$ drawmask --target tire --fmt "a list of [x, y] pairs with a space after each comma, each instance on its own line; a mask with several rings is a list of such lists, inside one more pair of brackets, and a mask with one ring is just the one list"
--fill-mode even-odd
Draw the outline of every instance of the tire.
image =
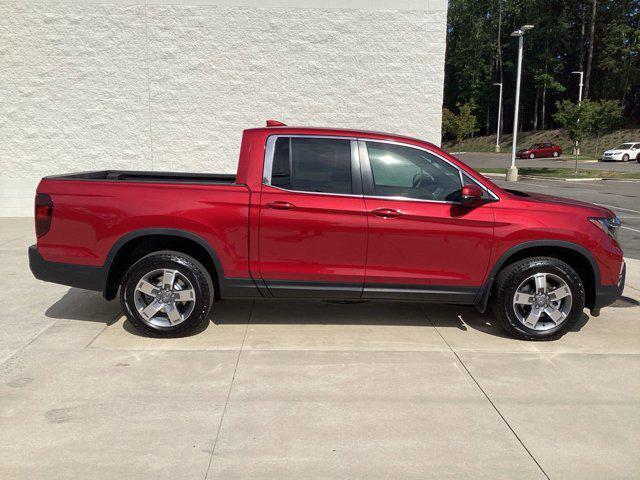
[[636, 158], [636, 162], [639, 163], [640, 163], [640, 154], [638, 154]]
[[[533, 257], [516, 262], [503, 269], [497, 276], [492, 294], [492, 308], [496, 318], [510, 335], [523, 340], [553, 340], [559, 338], [572, 328], [581, 317], [585, 304], [585, 289], [581, 279], [574, 269], [564, 262], [550, 257]], [[563, 290], [557, 295], [566, 295], [558, 301], [549, 303], [551, 299], [535, 293], [538, 284], [536, 280], [531, 278], [537, 274], [546, 274], [546, 293]], [[551, 316], [546, 313], [548, 309], [553, 316], [560, 314], [564, 317], [553, 322]], [[539, 317], [529, 315], [540, 312]], [[565, 286], [571, 294], [567, 296]], [[516, 298], [516, 292], [521, 294]], [[530, 319], [530, 324], [525, 323]]]
[[555, 151], [553, 153], [553, 157], [557, 157], [555, 158], [559, 157], [559, 152]]
[[622, 158], [622, 162], [628, 162], [630, 158], [628, 154], [624, 154]]
[[[132, 265], [124, 276], [120, 288], [120, 297], [122, 308], [127, 318], [136, 329], [144, 334], [159, 337], [168, 337], [183, 336], [193, 332], [207, 320], [213, 302], [216, 297], [216, 288], [209, 274], [201, 263], [186, 254], [173, 251], [158, 251], [145, 256]], [[172, 285], [170, 290], [166, 285]]]
[[530, 159], [535, 159], [535, 157], [536, 157], [534, 153], [531, 153], [529, 156]]

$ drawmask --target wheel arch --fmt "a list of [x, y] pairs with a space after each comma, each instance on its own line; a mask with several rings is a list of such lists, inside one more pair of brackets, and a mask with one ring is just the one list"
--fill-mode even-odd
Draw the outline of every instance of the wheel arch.
[[575, 269], [582, 279], [585, 289], [586, 307], [592, 309], [595, 304], [595, 298], [596, 286], [600, 284], [600, 269], [593, 255], [585, 248], [580, 245], [570, 242], [555, 240], [541, 240], [522, 243], [510, 248], [495, 262], [488, 275], [476, 298], [476, 306], [481, 313], [486, 310], [495, 279], [502, 269], [520, 260], [536, 256], [543, 256], [552, 257], [565, 262]]
[[117, 240], [110, 250], [104, 265], [107, 273], [103, 291], [104, 298], [108, 300], [114, 299], [117, 293], [120, 281], [122, 277], [131, 264], [146, 255], [155, 251], [164, 250], [174, 250], [191, 256], [200, 262], [213, 277], [213, 281], [219, 285], [224, 276], [223, 268], [215, 251], [208, 242], [198, 235], [188, 231], [176, 229], [155, 228], [132, 231], [124, 235]]

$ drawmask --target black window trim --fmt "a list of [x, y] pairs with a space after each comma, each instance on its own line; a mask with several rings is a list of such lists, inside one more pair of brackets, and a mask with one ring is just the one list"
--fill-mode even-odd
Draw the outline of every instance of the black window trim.
[[[417, 199], [400, 196], [376, 196], [373, 184], [373, 176], [369, 160], [366, 142], [391, 144], [416, 149], [430, 154], [458, 170], [462, 186], [464, 184], [462, 177], [463, 173], [473, 180], [477, 186], [488, 193], [491, 198], [487, 201], [499, 201], [500, 197], [487, 187], [477, 180], [470, 174], [441, 155], [429, 149], [412, 144], [397, 141], [345, 136], [303, 134], [275, 134], [267, 137], [264, 160], [262, 184], [281, 191], [313, 195], [321, 195], [379, 199], [450, 204], [459, 204], [459, 202], [440, 200]], [[285, 189], [271, 184], [271, 177], [275, 145], [278, 138], [307, 138], [343, 140], [350, 140], [351, 151], [352, 187], [353, 193], [312, 192], [300, 190]]]
[[476, 180], [473, 176], [445, 158], [432, 150], [411, 144], [389, 140], [383, 140], [362, 138], [358, 138], [358, 146], [361, 169], [362, 169], [362, 185], [365, 198], [369, 198], [433, 203], [452, 204], [459, 204], [460, 202], [441, 200], [437, 200], [419, 199], [401, 196], [383, 196], [375, 194], [375, 190], [372, 171], [366, 144], [367, 142], [376, 143], [383, 143], [407, 147], [422, 151], [434, 156], [457, 170], [459, 174], [461, 185], [465, 184], [462, 177], [463, 173], [467, 175], [477, 186], [488, 193], [491, 198], [487, 201], [499, 201], [500, 199], [493, 191]]
[[[278, 135], [270, 135], [266, 140], [262, 184], [281, 191], [315, 195], [323, 195], [363, 198], [360, 160], [358, 146], [358, 138], [343, 136], [319, 135], [287, 134], [280, 134]], [[346, 140], [350, 142], [351, 156], [350, 154], [351, 165], [352, 193], [315, 192], [300, 190], [288, 189], [272, 185], [271, 182], [275, 144], [279, 138], [304, 138], [321, 139]]]

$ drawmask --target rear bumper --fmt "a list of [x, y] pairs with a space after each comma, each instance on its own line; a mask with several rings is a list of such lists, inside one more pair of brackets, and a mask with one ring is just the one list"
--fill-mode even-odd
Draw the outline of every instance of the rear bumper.
[[89, 290], [99, 291], [103, 291], [106, 279], [105, 270], [103, 267], [97, 267], [62, 263], [49, 261], [43, 258], [38, 251], [36, 245], [31, 245], [28, 250], [29, 256], [29, 263], [30, 269], [35, 278], [48, 282], [56, 283]]
[[600, 309], [610, 305], [613, 303], [621, 296], [624, 289], [626, 276], [626, 263], [623, 263], [622, 269], [620, 273], [619, 281], [617, 285], [601, 285], [597, 287], [595, 297], [594, 307], [590, 310], [594, 316], [598, 315]]

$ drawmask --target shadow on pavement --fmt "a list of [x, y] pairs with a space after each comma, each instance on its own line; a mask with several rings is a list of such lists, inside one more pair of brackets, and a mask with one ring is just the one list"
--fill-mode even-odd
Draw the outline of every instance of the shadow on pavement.
[[[367, 301], [342, 301], [258, 300], [254, 302], [245, 300], [223, 300], [217, 303], [213, 311], [211, 322], [219, 325], [276, 324], [361, 325], [365, 326], [387, 325], [453, 328], [463, 331], [470, 329], [476, 330], [486, 334], [505, 338], [509, 337], [496, 322], [490, 312], [481, 314], [473, 306], [445, 305], [409, 302]], [[105, 301], [101, 293], [70, 288], [63, 297], [46, 310], [45, 315], [50, 318], [97, 322], [102, 322], [108, 325], [115, 323], [122, 314], [119, 301]], [[613, 305], [619, 308], [635, 306], [640, 303], [627, 297], [623, 297]], [[146, 336], [125, 320], [123, 328], [132, 335]], [[588, 321], [590, 316], [583, 314], [581, 320], [570, 330], [577, 333]], [[197, 335], [207, 329], [208, 323], [203, 323], [199, 328], [191, 332], [187, 336]], [[252, 310], [246, 307], [254, 303]]]
[[47, 309], [45, 313], [45, 317], [56, 319], [65, 319], [98, 322], [102, 322], [109, 325], [116, 321], [121, 311], [120, 304], [117, 300], [107, 301], [103, 298], [100, 292], [89, 291], [75, 288], [70, 288], [65, 295]]

